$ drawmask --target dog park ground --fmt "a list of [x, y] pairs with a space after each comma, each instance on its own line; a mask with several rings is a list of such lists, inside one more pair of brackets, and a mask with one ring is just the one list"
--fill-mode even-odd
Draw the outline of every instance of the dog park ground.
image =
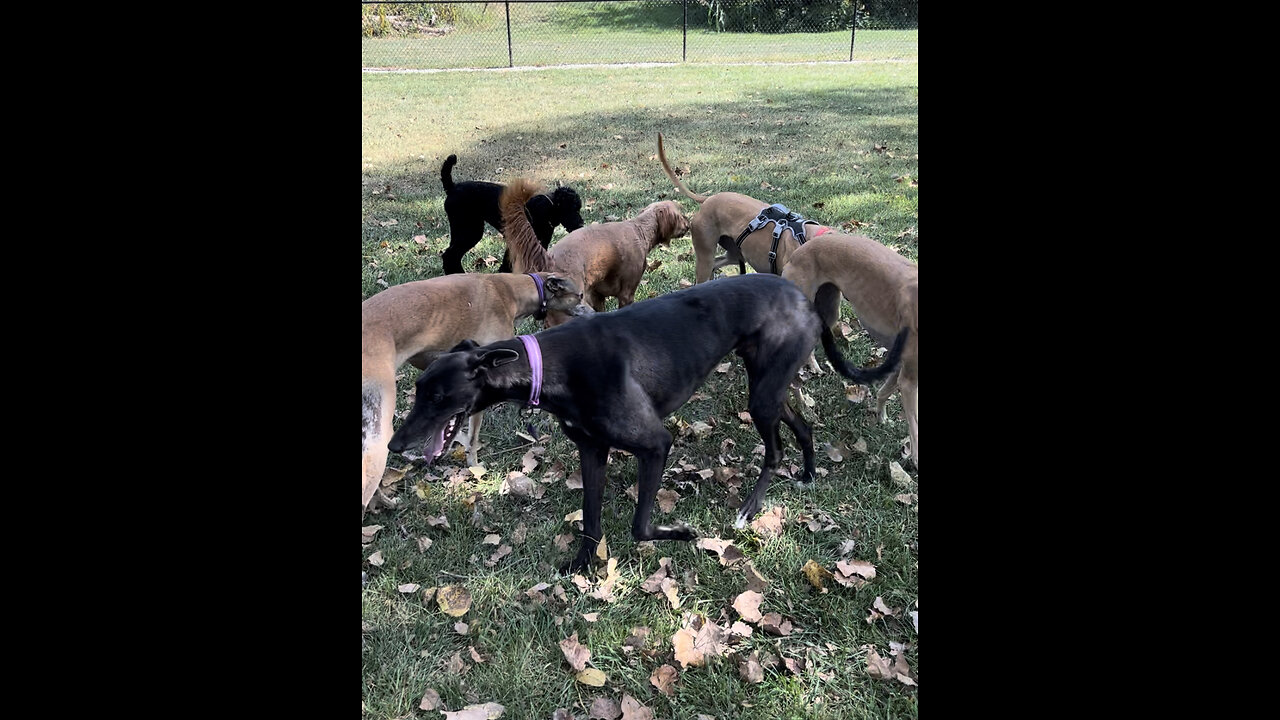
[[[580, 719], [615, 702], [632, 717], [681, 718], [830, 718], [915, 717], [918, 713], [918, 490], [915, 469], [903, 455], [907, 430], [896, 394], [889, 404], [890, 425], [874, 422], [874, 389], [850, 389], [836, 372], [804, 377], [802, 413], [813, 426], [820, 474], [814, 488], [798, 491], [785, 476], [774, 479], [761, 520], [739, 531], [732, 527], [736, 497], [745, 497], [758, 474], [760, 437], [744, 417], [747, 393], [741, 362], [732, 355], [666, 423], [674, 438], [655, 521], [687, 521], [704, 538], [733, 544], [721, 554], [689, 542], [634, 543], [630, 536], [635, 459], [612, 452], [603, 511], [607, 549], [594, 571], [563, 578], [555, 570], [575, 552], [582, 491], [574, 487], [578, 454], [550, 416], [509, 404], [486, 411], [478, 467], [468, 468], [460, 454], [424, 468], [392, 455], [386, 491], [401, 499], [398, 507], [366, 515], [361, 560], [370, 582], [362, 589], [362, 702], [365, 718], [433, 717], [471, 705], [500, 703], [507, 718], [549, 718], [561, 707]], [[764, 66], [685, 66], [362, 75], [362, 300], [389, 285], [438, 276], [448, 236], [439, 171], [445, 156], [458, 154], [454, 180], [531, 178], [552, 186], [558, 179], [580, 191], [586, 223], [632, 217], [652, 201], [675, 198], [690, 215], [698, 206], [675, 191], [655, 157], [657, 132], [665, 133], [668, 157], [695, 193], [734, 191], [786, 206], [831, 227], [853, 229], [918, 260], [918, 64], [912, 62]], [[680, 289], [695, 278], [688, 236], [655, 250], [636, 301]], [[881, 359], [844, 304], [837, 342], [853, 364], [874, 365]], [[463, 261], [471, 272], [494, 272], [502, 256], [502, 238], [486, 227], [486, 237]], [[401, 369], [397, 412], [408, 412], [416, 369]], [[801, 461], [788, 430], [782, 429], [785, 471]], [[527, 318], [517, 331], [537, 331]]]

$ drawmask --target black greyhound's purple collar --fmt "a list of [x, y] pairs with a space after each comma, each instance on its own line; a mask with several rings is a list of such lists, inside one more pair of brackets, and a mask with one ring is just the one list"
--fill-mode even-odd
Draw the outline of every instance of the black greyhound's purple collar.
[[537, 407], [540, 403], [540, 394], [543, 378], [542, 357], [539, 344], [534, 335], [522, 335], [518, 338], [523, 342], [531, 369], [531, 389], [530, 398], [527, 405]]
[[547, 303], [543, 281], [539, 276], [533, 273], [527, 273], [534, 281], [538, 290], [540, 309], [534, 314], [534, 318], [540, 321], [546, 318], [547, 310]]

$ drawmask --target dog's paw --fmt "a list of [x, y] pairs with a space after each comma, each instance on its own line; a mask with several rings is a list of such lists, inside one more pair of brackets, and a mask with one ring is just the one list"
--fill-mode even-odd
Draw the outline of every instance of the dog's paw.
[[751, 516], [746, 514], [740, 509], [736, 517], [734, 524], [734, 528], [739, 530], [744, 528]]
[[685, 523], [681, 522], [670, 528], [672, 535], [672, 539], [680, 540], [688, 542], [698, 539], [698, 533], [690, 526]]
[[574, 559], [560, 566], [559, 571], [560, 575], [571, 575], [580, 571], [588, 567], [589, 563], [589, 559], [585, 559], [580, 557], [575, 557]]

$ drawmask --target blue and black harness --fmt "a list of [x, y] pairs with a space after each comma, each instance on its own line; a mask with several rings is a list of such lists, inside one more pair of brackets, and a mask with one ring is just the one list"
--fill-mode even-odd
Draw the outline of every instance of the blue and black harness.
[[[745, 238], [757, 230], [774, 223], [772, 247], [769, 253], [770, 269], [771, 274], [779, 274], [776, 261], [778, 247], [782, 233], [787, 229], [791, 230], [798, 244], [802, 245], [807, 241], [804, 226], [808, 224], [821, 225], [816, 221], [808, 220], [781, 204], [774, 204], [763, 209], [756, 218], [752, 220], [736, 240], [739, 253], [739, 259], [742, 257], [741, 246]], [[743, 263], [740, 259], [740, 269]]]

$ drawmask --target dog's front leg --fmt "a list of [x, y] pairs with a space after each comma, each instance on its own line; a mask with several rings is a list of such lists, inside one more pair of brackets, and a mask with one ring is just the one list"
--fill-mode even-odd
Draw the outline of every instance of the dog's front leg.
[[795, 485], [799, 488], [805, 488], [816, 479], [816, 464], [812, 438], [812, 431], [801, 415], [785, 402], [782, 406], [782, 419], [794, 433], [796, 441], [802, 452], [805, 471], [804, 478], [795, 480]]
[[636, 453], [638, 464], [638, 498], [636, 511], [633, 518], [632, 534], [636, 541], [672, 539], [690, 541], [697, 537], [693, 529], [682, 523], [673, 526], [651, 525], [651, 513], [661, 479], [661, 475], [671, 442], [670, 434], [665, 432], [666, 441], [660, 446], [665, 449]]
[[878, 392], [876, 398], [876, 412], [880, 424], [887, 424], [886, 404], [889, 398], [896, 388], [898, 384], [898, 379], [901, 369], [892, 372]]
[[583, 487], [583, 532], [578, 553], [572, 561], [561, 567], [561, 574], [574, 573], [588, 566], [602, 536], [602, 499], [606, 476], [606, 467], [608, 448], [577, 441]]

